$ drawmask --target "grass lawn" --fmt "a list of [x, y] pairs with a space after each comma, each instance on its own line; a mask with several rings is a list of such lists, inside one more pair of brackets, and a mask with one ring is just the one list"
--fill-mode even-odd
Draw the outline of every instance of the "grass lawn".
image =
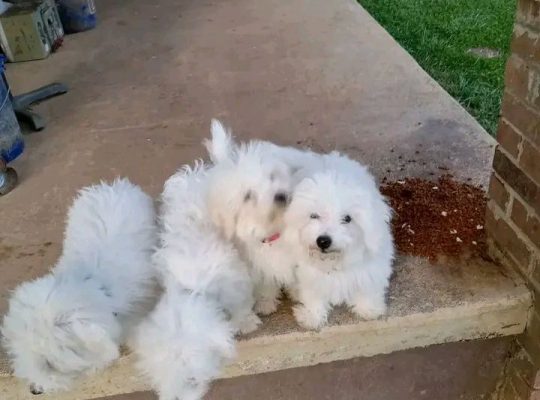
[[[516, 0], [359, 0], [360, 4], [414, 57], [421, 66], [469, 111], [490, 134], [495, 135], [504, 85], [504, 67], [508, 55], [516, 5]], [[480, 58], [468, 53], [468, 49], [485, 48], [500, 51], [500, 56], [496, 58]]]

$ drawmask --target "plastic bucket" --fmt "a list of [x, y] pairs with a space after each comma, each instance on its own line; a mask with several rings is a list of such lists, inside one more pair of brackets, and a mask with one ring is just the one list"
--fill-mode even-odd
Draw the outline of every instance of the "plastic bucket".
[[0, 55], [0, 141], [0, 156], [7, 164], [19, 156], [24, 151], [24, 140], [14, 111], [12, 106], [9, 88], [4, 72], [4, 57]]
[[94, 0], [59, 0], [57, 6], [60, 17], [65, 33], [76, 33], [92, 29], [97, 25], [96, 9]]

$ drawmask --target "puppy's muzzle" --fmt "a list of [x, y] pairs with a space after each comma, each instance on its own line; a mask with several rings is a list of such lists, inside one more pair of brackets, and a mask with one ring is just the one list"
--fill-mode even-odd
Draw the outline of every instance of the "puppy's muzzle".
[[326, 235], [322, 235], [318, 237], [317, 236], [316, 243], [317, 245], [320, 250], [324, 252], [328, 250], [331, 247], [332, 243], [332, 239], [330, 236]]

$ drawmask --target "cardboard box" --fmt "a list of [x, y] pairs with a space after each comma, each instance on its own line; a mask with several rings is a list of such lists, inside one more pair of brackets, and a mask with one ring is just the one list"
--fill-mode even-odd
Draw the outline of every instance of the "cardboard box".
[[34, 60], [46, 58], [62, 38], [64, 34], [54, 0], [46, 0], [46, 1], [17, 4], [11, 7], [0, 16], [0, 44], [9, 61], [13, 62]]

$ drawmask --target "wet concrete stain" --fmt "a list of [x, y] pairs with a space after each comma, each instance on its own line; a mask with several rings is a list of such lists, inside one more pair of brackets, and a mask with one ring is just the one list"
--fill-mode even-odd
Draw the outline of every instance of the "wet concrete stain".
[[3, 245], [0, 244], [0, 259], [4, 259], [10, 257], [13, 252], [15, 248], [13, 246]]
[[47, 254], [48, 249], [53, 245], [53, 242], [48, 241], [41, 244], [17, 245], [10, 245], [2, 244], [0, 239], [0, 260], [3, 261], [9, 260], [11, 258], [18, 259], [36, 256], [43, 257]]

